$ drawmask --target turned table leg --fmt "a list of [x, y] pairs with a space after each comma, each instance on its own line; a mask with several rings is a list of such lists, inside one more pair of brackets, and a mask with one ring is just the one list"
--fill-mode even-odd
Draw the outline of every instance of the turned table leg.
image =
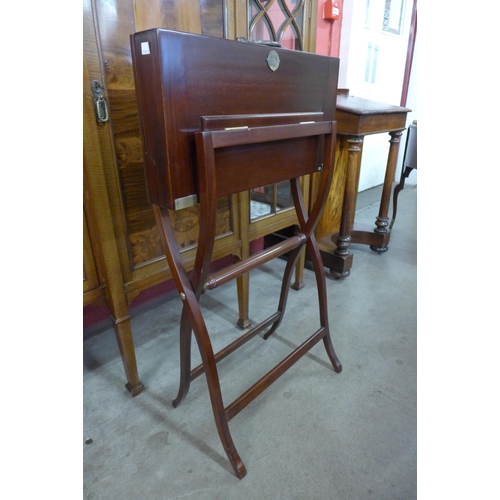
[[357, 136], [352, 136], [347, 139], [348, 149], [349, 155], [347, 168], [340, 226], [339, 233], [331, 237], [336, 246], [330, 268], [330, 272], [334, 278], [341, 279], [349, 276], [352, 265], [352, 254], [349, 249], [351, 242], [351, 229], [356, 202], [357, 176], [357, 171], [359, 163], [359, 155], [362, 149], [363, 137]]
[[379, 253], [382, 253], [388, 250], [388, 246], [390, 230], [388, 230], [389, 222], [389, 215], [388, 217], [390, 199], [397, 161], [402, 131], [398, 131], [394, 132], [390, 132], [390, 147], [385, 177], [378, 216], [376, 218], [376, 226], [374, 230], [376, 234], [382, 235], [383, 238], [380, 245], [370, 245], [371, 249]]

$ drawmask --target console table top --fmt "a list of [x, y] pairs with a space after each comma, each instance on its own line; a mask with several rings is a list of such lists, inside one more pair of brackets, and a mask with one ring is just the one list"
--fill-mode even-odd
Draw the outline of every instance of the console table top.
[[396, 113], [407, 113], [411, 111], [411, 109], [371, 100], [350, 95], [347, 90], [341, 89], [337, 95], [337, 109], [354, 114], [364, 115], [369, 114], [374, 114], [387, 113], [391, 114]]
[[348, 89], [339, 89], [337, 96], [337, 130], [340, 135], [355, 135], [362, 136], [377, 133], [388, 132], [405, 129], [406, 125], [407, 114], [411, 109], [371, 100], [350, 95]]

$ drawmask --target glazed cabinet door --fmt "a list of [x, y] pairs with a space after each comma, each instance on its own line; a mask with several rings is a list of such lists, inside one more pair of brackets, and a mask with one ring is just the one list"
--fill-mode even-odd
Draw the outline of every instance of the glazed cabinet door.
[[318, 0], [224, 0], [224, 29], [225, 37], [233, 39], [240, 37], [252, 40], [265, 40], [277, 42], [290, 49], [311, 52], [315, 52], [316, 42]]

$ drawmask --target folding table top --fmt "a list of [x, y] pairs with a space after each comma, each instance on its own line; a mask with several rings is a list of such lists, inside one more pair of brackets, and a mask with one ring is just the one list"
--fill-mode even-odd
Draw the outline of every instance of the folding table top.
[[[308, 122], [335, 121], [335, 115], [339, 60], [331, 57], [244, 42], [159, 29], [152, 29], [131, 35], [131, 42], [149, 201], [165, 208], [177, 209], [197, 203], [196, 151], [194, 137], [195, 132], [240, 127], [272, 126]], [[321, 157], [321, 145], [317, 139], [305, 138], [279, 144], [271, 143], [255, 152], [254, 165], [248, 159], [251, 152], [247, 149], [220, 151], [220, 161], [233, 162], [235, 170], [227, 169], [231, 176], [251, 175], [256, 168], [263, 172], [291, 161], [304, 163], [304, 174], [312, 171], [317, 158]]]

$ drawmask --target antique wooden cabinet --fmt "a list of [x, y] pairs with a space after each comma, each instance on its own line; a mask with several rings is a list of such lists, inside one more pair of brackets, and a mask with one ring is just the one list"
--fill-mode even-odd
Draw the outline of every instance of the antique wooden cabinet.
[[[97, 303], [106, 305], [110, 312], [127, 378], [127, 388], [133, 396], [139, 394], [143, 388], [139, 378], [130, 323], [129, 306], [138, 294], [172, 278], [162, 250], [151, 206], [147, 198], [129, 37], [133, 33], [151, 28], [162, 28], [220, 37], [277, 40], [292, 49], [314, 51], [318, 0], [304, 1], [278, 0], [266, 3], [247, 0], [83, 0], [83, 29], [84, 188], [84, 306]], [[246, 192], [219, 199], [217, 237], [213, 260], [229, 256], [240, 259], [249, 255], [251, 241], [295, 223], [296, 217], [282, 186], [264, 186], [253, 193]], [[173, 211], [178, 244], [183, 250], [183, 257], [188, 264], [194, 260], [198, 230], [198, 206]], [[239, 301], [239, 325], [243, 328], [249, 327], [247, 275], [238, 281]], [[262, 202], [269, 209], [261, 213]], [[252, 216], [252, 207], [258, 208]]]

